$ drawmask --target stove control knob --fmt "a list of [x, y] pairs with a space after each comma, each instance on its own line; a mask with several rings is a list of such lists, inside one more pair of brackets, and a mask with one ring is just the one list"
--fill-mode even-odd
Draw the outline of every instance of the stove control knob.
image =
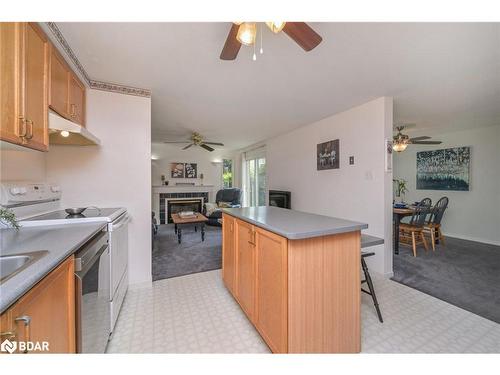
[[19, 190], [19, 194], [24, 195], [27, 193], [27, 188], [25, 187], [20, 187]]
[[51, 186], [51, 191], [54, 193], [60, 192], [60, 187], [58, 186]]
[[12, 195], [16, 195], [20, 194], [20, 188], [16, 187], [12, 187], [14, 188], [10, 188], [10, 190], [9, 190]]

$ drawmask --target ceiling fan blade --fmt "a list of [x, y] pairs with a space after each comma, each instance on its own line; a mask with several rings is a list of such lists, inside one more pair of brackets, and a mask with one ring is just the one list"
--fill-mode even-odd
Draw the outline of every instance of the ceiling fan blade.
[[241, 47], [241, 43], [236, 38], [240, 25], [237, 25], [233, 23], [227, 37], [223, 48], [220, 55], [220, 59], [225, 60], [233, 60], [236, 58]]
[[211, 152], [214, 151], [214, 148], [213, 148], [209, 146], [204, 143], [200, 144], [200, 146], [201, 147]]
[[224, 146], [224, 144], [223, 143], [215, 142], [204, 142], [204, 144], [211, 145]]
[[192, 142], [188, 140], [185, 141], [165, 141], [162, 143], [168, 144], [172, 144], [187, 143]]
[[418, 136], [420, 137], [415, 137], [409, 139], [412, 141], [418, 141], [431, 139], [431, 137], [427, 136]]
[[322, 37], [318, 34], [309, 26], [303, 22], [286, 22], [283, 31], [301, 47], [306, 51], [309, 51], [315, 48], [322, 41]]
[[185, 150], [193, 146], [195, 144], [193, 143], [190, 144], [182, 148], [182, 150]]
[[441, 141], [411, 141], [411, 144], [415, 144], [428, 145], [435, 145], [440, 144], [443, 142]]

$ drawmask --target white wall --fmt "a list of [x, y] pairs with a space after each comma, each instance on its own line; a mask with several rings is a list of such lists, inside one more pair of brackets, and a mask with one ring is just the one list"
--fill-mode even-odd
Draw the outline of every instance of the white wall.
[[[430, 197], [435, 203], [441, 196], [446, 196], [451, 200], [442, 222], [444, 235], [500, 245], [500, 126], [490, 127], [473, 129], [450, 133], [433, 135], [433, 137], [444, 142], [438, 146], [410, 146], [403, 152], [394, 154], [394, 177], [405, 179], [408, 183], [409, 192], [404, 196], [407, 202], [418, 201], [425, 197]], [[416, 155], [418, 151], [439, 149], [471, 145], [470, 191], [448, 191], [416, 190]]]
[[6, 146], [10, 148], [10, 146], [6, 144], [2, 144], [2, 149], [0, 151], [0, 181], [24, 181], [28, 180], [36, 182], [45, 181], [45, 176], [46, 172], [45, 167], [45, 153], [27, 149], [22, 150], [4, 149], [3, 147]]
[[129, 228], [129, 284], [151, 282], [151, 122], [151, 99], [94, 90], [87, 90], [87, 129], [101, 139], [103, 146], [97, 147], [51, 146], [46, 159], [47, 180], [58, 181], [63, 190], [62, 206], [80, 206], [93, 205], [109, 207], [123, 206], [127, 208], [132, 218]]
[[[392, 174], [385, 172], [385, 153], [384, 138], [391, 137], [392, 127], [392, 98], [380, 98], [272, 139], [267, 142], [268, 189], [291, 190], [292, 209], [365, 222], [370, 225], [365, 233], [385, 238], [385, 244], [373, 248], [377, 255], [369, 259], [371, 268], [375, 271], [388, 275], [392, 273], [392, 223], [391, 204]], [[335, 139], [340, 139], [340, 169], [318, 171], [316, 165], [316, 144]], [[355, 165], [349, 165], [349, 156], [355, 156]]]

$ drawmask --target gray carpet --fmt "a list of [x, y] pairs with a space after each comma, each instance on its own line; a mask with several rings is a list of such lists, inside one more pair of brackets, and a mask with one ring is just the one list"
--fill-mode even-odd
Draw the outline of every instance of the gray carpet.
[[193, 227], [183, 227], [182, 236], [182, 243], [178, 245], [177, 238], [174, 232], [173, 224], [160, 225], [158, 233], [153, 243], [152, 266], [153, 281], [221, 268], [222, 263], [222, 233], [220, 227], [209, 226], [205, 226], [206, 233], [204, 242], [201, 241], [201, 235], [199, 230], [195, 233]]
[[488, 319], [500, 323], [500, 247], [476, 242], [447, 237], [445, 246], [438, 245], [434, 254], [431, 249], [426, 254], [422, 246], [417, 248], [417, 258], [413, 257], [410, 247], [400, 245], [400, 255], [394, 255], [394, 280]]

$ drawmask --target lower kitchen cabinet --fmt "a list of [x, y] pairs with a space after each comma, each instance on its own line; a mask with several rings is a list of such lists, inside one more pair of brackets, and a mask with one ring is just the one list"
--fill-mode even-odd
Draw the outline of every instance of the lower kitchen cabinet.
[[255, 323], [258, 330], [274, 353], [287, 353], [287, 347], [287, 239], [262, 229], [258, 228], [255, 230], [256, 236], [256, 296], [256, 314]]
[[243, 309], [252, 322], [254, 321], [255, 305], [255, 232], [254, 226], [246, 222], [240, 220], [236, 220], [236, 298]]
[[[43, 348], [44, 342], [48, 343], [48, 352], [53, 353], [75, 353], [75, 296], [74, 273], [74, 261], [72, 255], [37, 284], [0, 317], [0, 330], [3, 340], [7, 338], [17, 343], [18, 353], [47, 353]], [[21, 344], [26, 342], [37, 343], [41, 345], [31, 350], [23, 350]]]
[[235, 228], [235, 219], [231, 217], [226, 215], [223, 219], [223, 225], [226, 229], [223, 233], [223, 251], [222, 255], [223, 269], [223, 280], [227, 288], [233, 293], [235, 292], [236, 276], [236, 265]]

